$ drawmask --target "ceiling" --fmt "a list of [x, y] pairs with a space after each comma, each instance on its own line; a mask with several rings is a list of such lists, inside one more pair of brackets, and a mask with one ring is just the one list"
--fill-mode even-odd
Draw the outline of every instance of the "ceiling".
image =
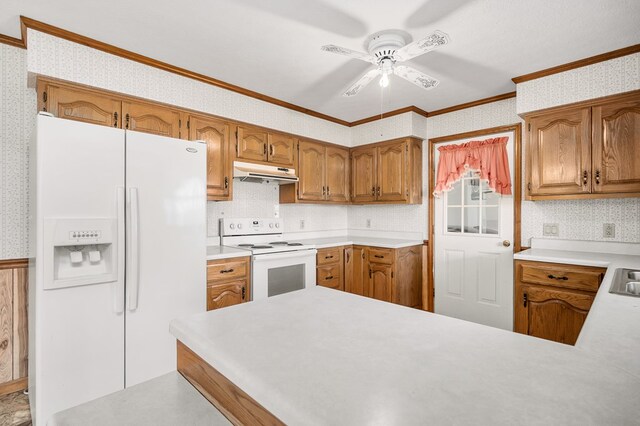
[[[640, 1], [635, 0], [318, 0], [184, 0], [177, 2], [150, 0], [123, 1], [68, 0], [3, 0], [0, 15], [0, 33], [20, 39], [19, 15], [23, 15], [104, 42], [347, 121], [351, 121], [412, 105], [430, 111], [516, 90], [510, 78], [557, 65], [640, 43]], [[414, 41], [437, 29], [449, 34], [452, 43], [405, 63], [441, 80], [437, 88], [427, 92], [393, 75], [384, 93], [374, 81], [354, 98], [344, 98], [342, 92], [374, 65], [319, 50], [323, 44], [332, 44], [363, 51], [367, 35], [384, 29], [399, 29], [408, 32]]]

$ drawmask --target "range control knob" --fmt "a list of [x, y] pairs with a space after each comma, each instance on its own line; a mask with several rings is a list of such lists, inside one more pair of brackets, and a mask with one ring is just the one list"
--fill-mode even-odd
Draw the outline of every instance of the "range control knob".
[[280, 224], [276, 222], [275, 225], [276, 228], [279, 228], [280, 226]]
[[235, 229], [235, 224], [232, 223], [229, 225], [230, 229]]
[[274, 224], [273, 223], [269, 223], [269, 228], [273, 228], [274, 226]]
[[240, 223], [238, 223], [237, 227], [238, 229], [242, 229], [242, 224]]

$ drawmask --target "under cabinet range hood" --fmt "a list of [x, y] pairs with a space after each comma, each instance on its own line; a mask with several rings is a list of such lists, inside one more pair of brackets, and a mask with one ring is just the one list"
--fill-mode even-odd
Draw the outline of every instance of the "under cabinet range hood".
[[260, 164], [241, 162], [235, 161], [233, 177], [245, 182], [256, 182], [261, 183], [267, 181], [273, 181], [280, 184], [295, 183], [299, 180], [295, 173], [295, 169], [291, 168], [280, 167]]

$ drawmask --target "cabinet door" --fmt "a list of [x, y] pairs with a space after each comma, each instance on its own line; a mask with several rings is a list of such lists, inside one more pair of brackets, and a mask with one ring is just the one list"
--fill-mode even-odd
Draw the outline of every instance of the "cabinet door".
[[325, 148], [323, 145], [307, 141], [300, 141], [299, 144], [299, 199], [304, 200], [324, 200], [326, 192], [325, 181]]
[[384, 301], [391, 302], [392, 274], [393, 266], [387, 264], [369, 263], [369, 297]]
[[530, 126], [527, 157], [528, 161], [527, 173], [529, 178], [527, 182], [529, 196], [544, 195], [566, 195], [586, 193], [591, 192], [591, 115], [589, 106], [576, 110], [561, 111], [542, 116], [531, 118], [527, 124]]
[[242, 303], [249, 300], [249, 287], [246, 280], [239, 280], [215, 285], [207, 287], [207, 310], [213, 310]]
[[293, 167], [294, 165], [294, 157], [296, 144], [296, 140], [293, 136], [274, 133], [270, 133], [268, 136], [268, 161], [276, 164]]
[[220, 120], [216, 120], [191, 116], [189, 119], [189, 140], [202, 140], [207, 142], [207, 196], [208, 200], [230, 200], [232, 180], [231, 171], [230, 140], [230, 124]]
[[60, 87], [49, 84], [45, 89], [47, 96], [46, 106], [47, 111], [60, 118], [69, 119], [94, 124], [113, 127], [121, 127], [121, 102], [108, 96], [102, 95], [87, 91], [75, 90], [64, 87]]
[[571, 345], [575, 344], [594, 298], [593, 294], [578, 293], [570, 290], [552, 289], [543, 287], [518, 284], [516, 287], [515, 318], [514, 331], [541, 338]]
[[396, 249], [397, 254], [395, 264], [398, 265], [396, 278], [393, 282], [393, 288], [391, 302], [410, 307], [421, 307], [422, 303], [422, 246], [414, 246]]
[[367, 147], [353, 150], [351, 156], [351, 178], [352, 202], [357, 203], [361, 203], [375, 201], [376, 197], [376, 147]]
[[122, 102], [123, 126], [126, 129], [169, 137], [180, 138], [180, 113], [162, 106], [144, 103], [126, 102]]
[[[352, 274], [347, 276], [345, 284], [345, 291], [362, 296], [369, 296], [369, 271], [367, 259], [366, 248], [362, 246], [354, 246], [352, 249], [353, 254], [352, 255]], [[345, 266], [345, 275], [347, 270]]]
[[344, 290], [350, 292], [353, 285], [354, 262], [353, 253], [353, 246], [345, 246], [343, 252], [344, 276], [343, 275], [344, 286]]
[[326, 199], [330, 201], [341, 202], [349, 202], [349, 182], [350, 178], [349, 167], [349, 153], [348, 149], [344, 149], [332, 147], [326, 147]]
[[593, 193], [640, 193], [640, 97], [627, 101], [620, 101], [606, 105], [594, 107], [592, 111], [593, 117]]
[[396, 144], [385, 145], [378, 147], [377, 164], [377, 201], [406, 201], [408, 198], [407, 173], [408, 166], [407, 157], [407, 142], [394, 143]]
[[236, 154], [238, 159], [243, 159], [261, 161], [267, 161], [267, 141], [268, 135], [266, 131], [239, 126], [237, 128], [237, 149]]

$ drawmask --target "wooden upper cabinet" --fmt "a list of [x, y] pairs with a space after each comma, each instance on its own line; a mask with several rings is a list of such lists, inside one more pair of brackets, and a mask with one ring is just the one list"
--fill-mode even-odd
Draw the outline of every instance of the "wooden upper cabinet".
[[341, 202], [345, 203], [349, 201], [350, 197], [349, 192], [349, 185], [350, 175], [349, 170], [350, 166], [349, 151], [350, 150], [327, 146], [326, 151], [326, 169], [325, 173], [326, 177], [326, 199], [330, 201]]
[[90, 91], [79, 89], [74, 89], [43, 82], [43, 91], [40, 97], [43, 103], [43, 108], [57, 117], [99, 125], [120, 128], [121, 124], [122, 113], [120, 100], [111, 97], [105, 94], [101, 94]]
[[561, 195], [587, 193], [591, 192], [591, 112], [589, 107], [573, 110], [563, 110], [529, 119], [530, 126], [528, 151], [529, 165], [529, 178], [527, 183], [528, 195], [532, 196], [541, 195]]
[[160, 105], [140, 102], [124, 101], [122, 104], [122, 110], [123, 128], [136, 131], [148, 133], [175, 138], [181, 137], [180, 130], [181, 119], [179, 112]]
[[377, 184], [376, 195], [378, 201], [406, 201], [408, 197], [407, 179], [408, 167], [407, 157], [408, 147], [406, 141], [392, 144], [380, 146], [377, 150]]
[[266, 131], [242, 126], [237, 126], [237, 148], [236, 155], [238, 159], [242, 159], [258, 161], [267, 161], [267, 154], [268, 134]]
[[619, 197], [640, 196], [640, 115], [640, 90], [628, 93], [580, 103], [572, 107], [565, 106], [545, 112], [532, 114], [526, 117], [528, 132], [526, 159], [527, 186], [526, 197], [533, 200]]
[[377, 159], [375, 147], [355, 148], [351, 154], [351, 189], [352, 195], [351, 200], [355, 203], [359, 203], [375, 201], [376, 197], [377, 168], [376, 163]]
[[207, 142], [207, 196], [208, 200], [230, 200], [231, 196], [232, 178], [230, 146], [230, 139], [231, 125], [225, 121], [195, 116], [189, 116], [189, 140], [202, 140]]
[[301, 140], [299, 143], [299, 156], [298, 160], [299, 172], [299, 180], [298, 198], [302, 200], [315, 200], [320, 201], [325, 199], [326, 192], [325, 179], [325, 146], [317, 143]]
[[296, 144], [296, 138], [290, 135], [286, 135], [277, 133], [268, 133], [268, 162], [275, 163], [286, 166], [294, 167], [295, 162]]
[[593, 193], [640, 193], [640, 95], [634, 99], [597, 106], [592, 108], [593, 130]]

